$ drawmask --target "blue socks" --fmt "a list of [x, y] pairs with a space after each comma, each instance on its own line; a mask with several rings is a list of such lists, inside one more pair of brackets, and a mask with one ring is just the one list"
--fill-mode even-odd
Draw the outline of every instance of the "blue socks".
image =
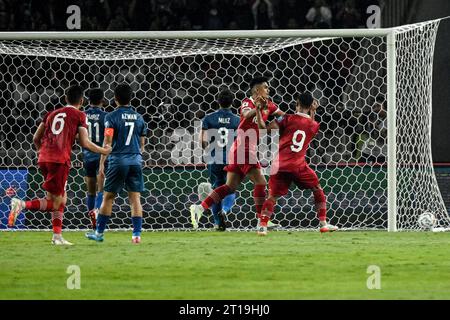
[[222, 210], [222, 206], [219, 202], [219, 204], [213, 204], [211, 207], [211, 211], [213, 215], [214, 223], [215, 225], [219, 225], [220, 221], [218, 215], [221, 210]]
[[103, 215], [99, 213], [97, 219], [97, 228], [96, 230], [97, 234], [103, 234], [107, 224], [109, 222], [110, 218], [110, 216]]
[[96, 203], [96, 196], [94, 195], [90, 195], [88, 194], [86, 203], [87, 205], [88, 211], [90, 211], [94, 209], [95, 201]]
[[225, 197], [222, 201], [222, 209], [227, 215], [231, 210], [231, 209], [234, 204], [236, 198], [236, 194], [234, 193]]
[[99, 209], [102, 203], [103, 199], [103, 192], [98, 192], [97, 195], [95, 202], [95, 208], [98, 209]]
[[139, 236], [141, 235], [142, 223], [142, 217], [132, 217], [133, 231], [133, 236]]

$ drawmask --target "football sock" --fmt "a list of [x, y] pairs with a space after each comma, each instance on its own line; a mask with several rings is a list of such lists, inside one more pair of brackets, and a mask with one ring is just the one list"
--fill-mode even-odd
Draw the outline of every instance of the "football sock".
[[97, 195], [95, 202], [95, 208], [98, 209], [99, 209], [102, 203], [103, 199], [103, 192], [98, 192]]
[[266, 223], [269, 221], [274, 211], [275, 203], [273, 200], [269, 199], [267, 199], [264, 203], [262, 208], [261, 219], [260, 217], [261, 222]]
[[326, 221], [326, 198], [324, 193], [322, 189], [318, 189], [313, 192], [315, 202], [315, 206], [317, 213], [317, 215], [320, 221]]
[[214, 223], [215, 225], [219, 225], [220, 222], [218, 214], [222, 209], [222, 207], [220, 203], [219, 204], [215, 204], [215, 203], [211, 206], [211, 210], [213, 215]]
[[209, 196], [201, 203], [202, 207], [206, 210], [210, 208], [214, 203], [219, 203], [228, 195], [235, 192], [229, 187], [229, 186], [225, 184], [213, 190]]
[[87, 202], [86, 202], [88, 210], [89, 211], [93, 210], [94, 208], [96, 196], [95, 195], [91, 195], [89, 193], [87, 197]]
[[236, 197], [236, 195], [237, 194], [233, 193], [225, 197], [222, 202], [222, 209], [226, 214], [230, 212], [232, 207], [234, 204]]
[[139, 236], [141, 235], [142, 223], [142, 217], [136, 216], [134, 217], [132, 217], [133, 231], [132, 235], [135, 236]]
[[103, 234], [107, 224], [109, 222], [110, 218], [110, 216], [107, 216], [102, 214], [98, 214], [97, 221], [97, 231], [96, 229], [97, 234]]
[[61, 204], [58, 210], [53, 210], [52, 213], [52, 223], [53, 233], [56, 234], [61, 234], [62, 232], [62, 224], [64, 207], [66, 207], [62, 204]]
[[35, 200], [25, 201], [25, 208], [29, 210], [36, 211], [53, 211], [53, 202], [52, 200], [42, 199], [33, 199]]
[[254, 201], [256, 209], [257, 217], [259, 218], [261, 217], [261, 213], [262, 207], [264, 203], [266, 196], [266, 186], [264, 185], [255, 185], [254, 188], [253, 197], [254, 195]]

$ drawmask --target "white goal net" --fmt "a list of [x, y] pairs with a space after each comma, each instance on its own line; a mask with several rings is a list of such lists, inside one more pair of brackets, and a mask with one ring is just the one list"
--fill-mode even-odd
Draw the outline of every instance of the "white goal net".
[[[105, 32], [101, 38], [89, 34], [37, 35], [27, 37], [10, 34], [0, 35], [0, 93], [1, 116], [0, 179], [3, 200], [0, 209], [1, 229], [6, 229], [11, 190], [21, 199], [43, 198], [42, 178], [37, 167], [37, 155], [32, 143], [32, 136], [45, 113], [63, 104], [64, 90], [75, 82], [85, 89], [101, 87], [108, 102], [107, 111], [113, 110], [113, 89], [118, 83], [128, 82], [135, 92], [132, 104], [148, 124], [149, 134], [144, 154], [144, 175], [146, 190], [142, 195], [144, 214], [143, 228], [149, 230], [191, 230], [189, 206], [198, 201], [197, 189], [199, 184], [209, 180], [197, 136], [201, 118], [217, 108], [216, 98], [219, 90], [226, 87], [236, 94], [233, 110], [236, 114], [241, 101], [249, 95], [248, 81], [257, 74], [270, 76], [271, 99], [285, 112], [295, 112], [294, 95], [302, 91], [310, 91], [320, 102], [317, 118], [321, 125], [320, 133], [312, 143], [307, 156], [311, 166], [318, 174], [327, 198], [327, 215], [331, 223], [345, 229], [387, 229], [389, 217], [399, 230], [418, 229], [417, 217], [426, 210], [435, 213], [439, 226], [448, 227], [450, 221], [435, 178], [431, 150], [432, 67], [434, 46], [439, 20], [387, 30], [347, 30], [340, 37], [337, 30], [321, 30], [316, 32], [276, 31], [273, 36], [259, 32], [210, 33], [168, 34], [167, 38], [161, 33], [124, 34], [114, 39]], [[309, 229], [318, 227], [313, 198], [310, 191], [302, 191], [292, 187], [288, 195], [279, 200], [273, 219], [284, 229]], [[67, 189], [68, 201], [64, 215], [64, 226], [68, 229], [88, 229], [90, 224], [85, 203], [86, 193], [83, 177], [81, 149], [76, 145]], [[245, 230], [256, 227], [255, 211], [251, 183], [247, 182], [238, 189], [236, 203], [227, 219], [233, 229]], [[26, 211], [18, 219], [16, 229], [50, 229], [50, 214]], [[110, 226], [113, 230], [131, 227], [128, 203], [124, 192], [116, 201]], [[388, 35], [392, 31], [395, 37], [395, 62], [389, 64]], [[209, 228], [213, 226], [212, 216], [205, 215], [200, 222], [200, 227]], [[389, 72], [394, 75], [396, 96], [388, 86]], [[395, 182], [395, 188], [387, 188], [390, 180]], [[395, 212], [388, 215], [388, 208], [395, 208]], [[391, 114], [395, 122], [389, 124]]]

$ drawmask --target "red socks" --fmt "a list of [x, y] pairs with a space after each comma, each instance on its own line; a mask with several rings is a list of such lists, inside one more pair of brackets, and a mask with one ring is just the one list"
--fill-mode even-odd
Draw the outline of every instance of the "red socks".
[[274, 212], [275, 202], [270, 199], [267, 199], [264, 203], [263, 205], [260, 219], [262, 223], [267, 223]]
[[63, 211], [65, 207], [62, 203], [58, 210], [56, 210], [52, 211], [52, 221], [53, 233], [56, 234], [61, 234], [62, 230]]
[[42, 199], [36, 199], [29, 201], [25, 201], [25, 208], [29, 210], [36, 211], [52, 211], [53, 209], [53, 202], [52, 200]]
[[212, 191], [210, 195], [201, 203], [202, 207], [206, 210], [210, 208], [213, 204], [217, 204], [221, 202], [226, 196], [234, 192], [229, 186], [225, 184], [219, 187]]
[[261, 213], [266, 196], [266, 186], [264, 185], [255, 185], [254, 188], [253, 197], [254, 195], [254, 201], [256, 209], [257, 217], [260, 218], [261, 218]]
[[313, 192], [317, 214], [320, 221], [326, 221], [326, 200], [325, 195], [322, 189], [318, 189]]

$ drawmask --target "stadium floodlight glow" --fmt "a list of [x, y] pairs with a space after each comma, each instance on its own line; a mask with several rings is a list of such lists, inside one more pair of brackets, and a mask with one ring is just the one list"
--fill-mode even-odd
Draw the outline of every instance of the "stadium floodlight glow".
[[[309, 160], [318, 173], [327, 197], [329, 221], [343, 229], [418, 230], [417, 219], [423, 211], [435, 214], [437, 226], [448, 227], [450, 222], [434, 173], [431, 148], [432, 74], [434, 47], [440, 19], [427, 22], [387, 29], [220, 31], [120, 32], [0, 32], [0, 99], [5, 120], [1, 131], [2, 137], [0, 181], [6, 188], [17, 185], [18, 192], [27, 199], [42, 196], [41, 177], [36, 168], [36, 154], [32, 146], [32, 135], [43, 112], [58, 104], [68, 83], [77, 82], [86, 88], [103, 87], [107, 99], [111, 102], [115, 84], [122, 81], [130, 83], [135, 92], [134, 105], [149, 123], [150, 134], [144, 155], [147, 192], [143, 192], [144, 230], [190, 230], [188, 205], [198, 200], [196, 191], [199, 184], [206, 181], [205, 165], [195, 165], [202, 156], [193, 151], [190, 161], [175, 165], [170, 158], [182, 128], [184, 137], [192, 136], [187, 145], [199, 147], [195, 139], [199, 117], [213, 109], [215, 98], [221, 86], [230, 87], [239, 101], [248, 95], [248, 78], [257, 73], [271, 74], [272, 99], [285, 111], [293, 111], [293, 97], [300, 90], [310, 90], [321, 103], [317, 117], [322, 130], [310, 147]], [[280, 201], [274, 217], [284, 229], [314, 229], [318, 224], [311, 196], [293, 188], [288, 196]], [[68, 200], [64, 223], [70, 229], [87, 229], [90, 221], [84, 211], [85, 194], [81, 164], [81, 152], [77, 152], [68, 186]], [[235, 208], [228, 218], [234, 229], [247, 230], [257, 226], [250, 183], [240, 188]], [[49, 216], [27, 214], [18, 219], [18, 227], [28, 230], [49, 229]], [[113, 217], [110, 227], [116, 229], [128, 227], [126, 202], [122, 194], [113, 210]], [[377, 97], [385, 97], [387, 110], [376, 110]], [[212, 227], [212, 223], [203, 218], [203, 228]]]

